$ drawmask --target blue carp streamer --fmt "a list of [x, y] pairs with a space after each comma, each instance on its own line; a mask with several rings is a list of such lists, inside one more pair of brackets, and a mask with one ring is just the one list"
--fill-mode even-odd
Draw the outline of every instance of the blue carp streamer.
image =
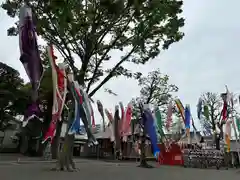
[[154, 157], [157, 158], [158, 158], [160, 151], [160, 150], [157, 144], [157, 135], [156, 130], [154, 124], [154, 119], [150, 110], [146, 109], [145, 109], [143, 113], [143, 117], [144, 127], [146, 131], [149, 136], [151, 143], [152, 148]]
[[191, 115], [189, 106], [186, 106], [185, 109], [185, 127], [186, 129], [190, 129], [190, 127]]

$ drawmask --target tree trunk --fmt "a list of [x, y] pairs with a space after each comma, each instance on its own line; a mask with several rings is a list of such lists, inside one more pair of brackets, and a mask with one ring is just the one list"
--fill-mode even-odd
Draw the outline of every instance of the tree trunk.
[[216, 146], [216, 150], [220, 150], [220, 135], [217, 135], [215, 132], [215, 140]]
[[223, 137], [223, 133], [224, 135], [223, 130], [223, 123], [219, 124], [217, 124], [217, 125], [220, 130], [220, 134], [219, 135], [215, 134], [215, 138], [216, 148], [218, 150], [220, 150], [220, 141]]
[[24, 129], [22, 128], [20, 135], [19, 147], [20, 151], [21, 154], [26, 155], [28, 154], [28, 145], [29, 145], [28, 141], [28, 137]]
[[57, 159], [58, 157], [59, 148], [60, 140], [61, 133], [63, 121], [63, 118], [62, 121], [58, 122], [60, 121], [58, 121], [56, 132], [56, 134], [53, 140], [51, 147], [51, 151], [52, 159]]
[[74, 113], [74, 105], [73, 101], [69, 107], [68, 120], [67, 128], [66, 129], [66, 133], [64, 138], [64, 142], [62, 147], [59, 151], [58, 161], [57, 162], [56, 167], [51, 170], [57, 170], [64, 171], [65, 167], [67, 171], [71, 172], [75, 170], [77, 170], [75, 164], [73, 160], [73, 152], [75, 136], [74, 134], [68, 134], [68, 131], [70, 127], [73, 122], [74, 118], [73, 119]]
[[146, 131], [144, 127], [143, 129], [143, 135], [142, 133], [140, 148], [141, 152], [140, 159], [140, 165], [137, 167], [149, 168], [153, 168], [153, 166], [152, 166], [147, 163], [146, 155], [145, 151], [146, 152], [145, 148], [146, 140]]
[[[42, 135], [43, 135], [40, 140], [41, 141], [39, 145], [38, 153], [40, 156], [44, 156], [44, 160], [46, 155], [43, 153], [47, 153], [45, 152], [49, 150], [45, 149], [48, 148], [48, 144], [42, 144], [42, 141], [44, 137], [44, 135], [48, 129], [49, 126], [52, 119], [52, 114], [53, 98], [53, 92], [51, 91], [49, 92], [48, 92], [46, 96], [47, 100], [47, 106], [46, 104], [47, 108], [44, 111], [44, 119], [42, 129]], [[47, 157], [47, 159], [51, 158], [52, 157]]]

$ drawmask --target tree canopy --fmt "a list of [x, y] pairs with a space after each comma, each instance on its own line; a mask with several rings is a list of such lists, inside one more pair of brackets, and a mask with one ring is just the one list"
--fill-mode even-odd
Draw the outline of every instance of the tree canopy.
[[[136, 72], [132, 72], [123, 66], [125, 62], [139, 64], [143, 64], [157, 56], [162, 49], [167, 49], [173, 43], [181, 40], [184, 35], [180, 30], [184, 23], [184, 19], [178, 15], [182, 12], [182, 6], [183, 2], [180, 0], [173, 0], [171, 1], [165, 0], [154, 1], [142, 0], [78, 0], [46, 1], [28, 0], [28, 4], [32, 9], [37, 27], [37, 34], [41, 36], [45, 41], [52, 43], [72, 69], [79, 83], [85, 85], [87, 92], [91, 96], [109, 80], [113, 77], [121, 75], [129, 77], [136, 77]], [[9, 16], [14, 18], [19, 15], [19, 9], [22, 4], [22, 0], [5, 0], [2, 6]], [[18, 35], [17, 27], [18, 21], [16, 24], [8, 29], [8, 35]], [[110, 68], [106, 68], [102, 65], [109, 60], [114, 65]], [[110, 57], [112, 52], [121, 54], [118, 57]], [[76, 62], [81, 65], [77, 69]]]

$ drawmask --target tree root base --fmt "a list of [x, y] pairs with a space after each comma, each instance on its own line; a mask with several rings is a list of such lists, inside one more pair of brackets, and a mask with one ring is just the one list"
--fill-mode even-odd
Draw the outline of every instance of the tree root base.
[[[78, 172], [81, 170], [77, 168], [74, 169], [66, 169], [66, 172]], [[54, 171], [65, 171], [65, 169], [63, 168], [52, 168], [49, 170]]]
[[141, 164], [136, 167], [147, 168], [155, 168], [153, 166], [146, 163], [147, 162], [141, 162], [143, 163], [139, 163]]

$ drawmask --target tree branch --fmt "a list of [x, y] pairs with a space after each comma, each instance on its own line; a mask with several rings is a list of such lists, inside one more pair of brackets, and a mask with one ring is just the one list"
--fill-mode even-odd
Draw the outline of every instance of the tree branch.
[[88, 93], [92, 84], [94, 81], [96, 74], [97, 71], [102, 62], [105, 58], [109, 52], [119, 39], [122, 35], [122, 34], [127, 28], [132, 19], [132, 17], [131, 17], [125, 26], [119, 34], [112, 43], [112, 44], [108, 46], [107, 50], [105, 52], [102, 56], [100, 60], [98, 61], [96, 65], [91, 79], [89, 83], [88, 84], [86, 92]]
[[97, 91], [98, 90], [109, 80], [114, 76], [114, 73], [119, 66], [131, 56], [131, 55], [135, 50], [137, 46], [136, 46], [134, 47], [133, 47], [131, 51], [120, 61], [118, 62], [120, 63], [117, 63], [110, 73], [106, 76], [102, 82], [92, 91], [91, 92], [89, 95], [91, 98]]
[[151, 83], [150, 88], [149, 86], [150, 92], [149, 97], [147, 99], [146, 103], [149, 104], [152, 98], [153, 93], [154, 91], [153, 86], [155, 82], [155, 79], [153, 79], [153, 81]]

